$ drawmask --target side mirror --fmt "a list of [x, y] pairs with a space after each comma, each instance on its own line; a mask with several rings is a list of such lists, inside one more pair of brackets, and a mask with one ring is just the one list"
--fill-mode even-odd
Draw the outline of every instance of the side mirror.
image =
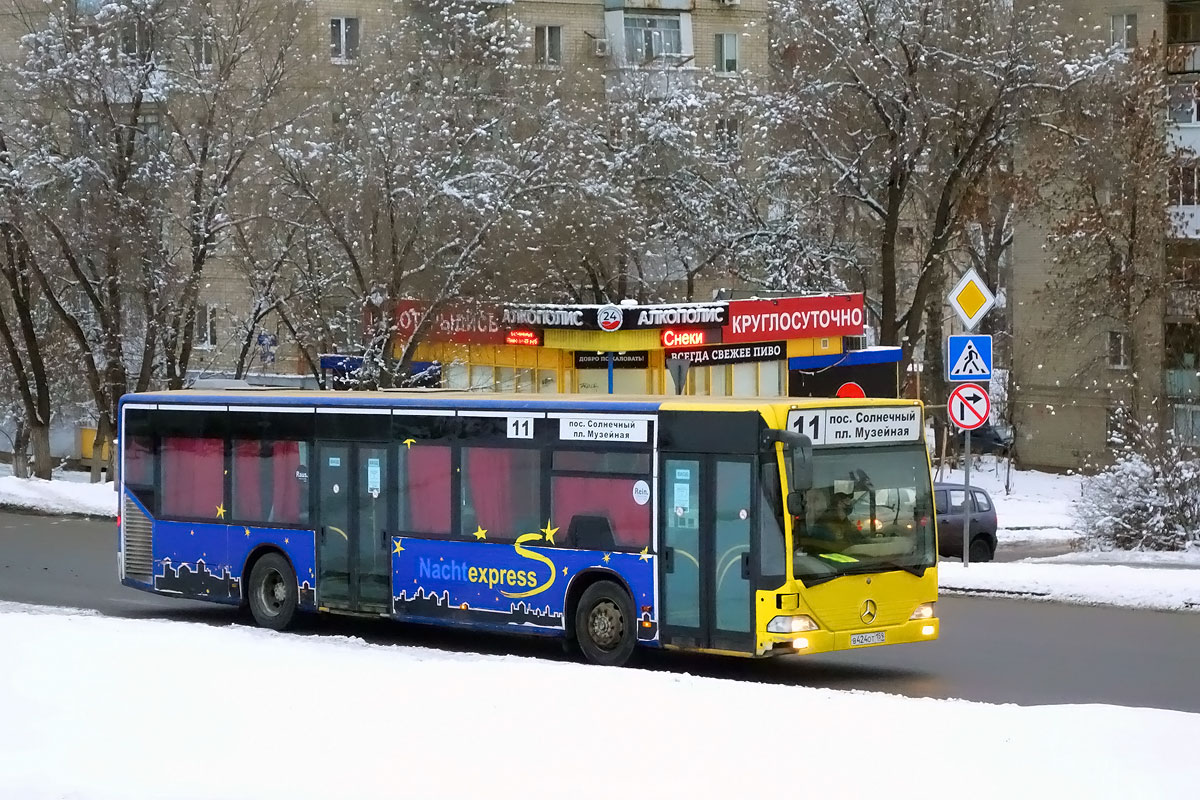
[[790, 457], [791, 489], [795, 492], [805, 491], [811, 488], [813, 484], [813, 469], [811, 443], [805, 436], [805, 441], [802, 447], [793, 447], [789, 453]]
[[795, 517], [804, 517], [804, 493], [801, 491], [790, 491], [787, 496], [787, 501], [788, 513]]

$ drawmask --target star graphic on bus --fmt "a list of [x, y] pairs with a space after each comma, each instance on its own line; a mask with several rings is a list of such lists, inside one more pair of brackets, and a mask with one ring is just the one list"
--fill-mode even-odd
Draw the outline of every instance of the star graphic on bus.
[[611, 558], [611, 554], [609, 553], [605, 553], [602, 558], [602, 561], [606, 564], [610, 563]]
[[540, 530], [544, 535], [545, 540], [552, 544], [555, 544], [554, 540], [554, 536], [560, 528], [554, 527], [553, 529], [551, 526], [550, 520], [548, 519], [546, 527]]
[[244, 529], [246, 538], [251, 536], [251, 532], [249, 528], [245, 527]]
[[650, 556], [648, 552], [648, 546], [642, 549], [639, 554], [639, 560], [644, 561], [650, 561]]
[[394, 543], [393, 548], [393, 554], [398, 555], [405, 550], [401, 545], [402, 539], [397, 538]]
[[224, 519], [225, 515], [225, 509], [223, 504], [219, 504], [216, 508], [216, 516], [220, 519]]
[[477, 540], [485, 540], [486, 538], [487, 529], [482, 528], [482, 526], [477, 526], [476, 530], [473, 534]]

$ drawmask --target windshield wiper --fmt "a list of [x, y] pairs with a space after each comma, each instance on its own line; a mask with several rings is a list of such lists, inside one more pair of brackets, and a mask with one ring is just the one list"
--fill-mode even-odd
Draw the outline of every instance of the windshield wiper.
[[907, 565], [898, 563], [894, 561], [879, 561], [861, 568], [852, 570], [853, 573], [858, 574], [900, 570], [908, 572], [918, 577], [923, 577], [929, 565]]
[[839, 572], [836, 573], [810, 576], [801, 576], [797, 578], [807, 589], [830, 581], [847, 573]]

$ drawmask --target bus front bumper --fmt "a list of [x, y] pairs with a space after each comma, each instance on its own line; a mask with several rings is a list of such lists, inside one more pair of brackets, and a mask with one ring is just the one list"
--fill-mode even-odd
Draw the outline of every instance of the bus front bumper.
[[885, 645], [934, 641], [940, 636], [940, 618], [933, 617], [928, 619], [912, 620], [894, 626], [841, 631], [820, 630], [788, 634], [760, 633], [759, 655], [804, 654], [863, 649]]

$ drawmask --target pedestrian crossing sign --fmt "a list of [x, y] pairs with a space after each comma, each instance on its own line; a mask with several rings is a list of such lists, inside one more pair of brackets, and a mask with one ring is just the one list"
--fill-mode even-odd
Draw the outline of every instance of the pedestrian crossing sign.
[[947, 360], [947, 377], [949, 381], [986, 381], [992, 379], [992, 366], [993, 360], [992, 335], [952, 335], [948, 337]]

